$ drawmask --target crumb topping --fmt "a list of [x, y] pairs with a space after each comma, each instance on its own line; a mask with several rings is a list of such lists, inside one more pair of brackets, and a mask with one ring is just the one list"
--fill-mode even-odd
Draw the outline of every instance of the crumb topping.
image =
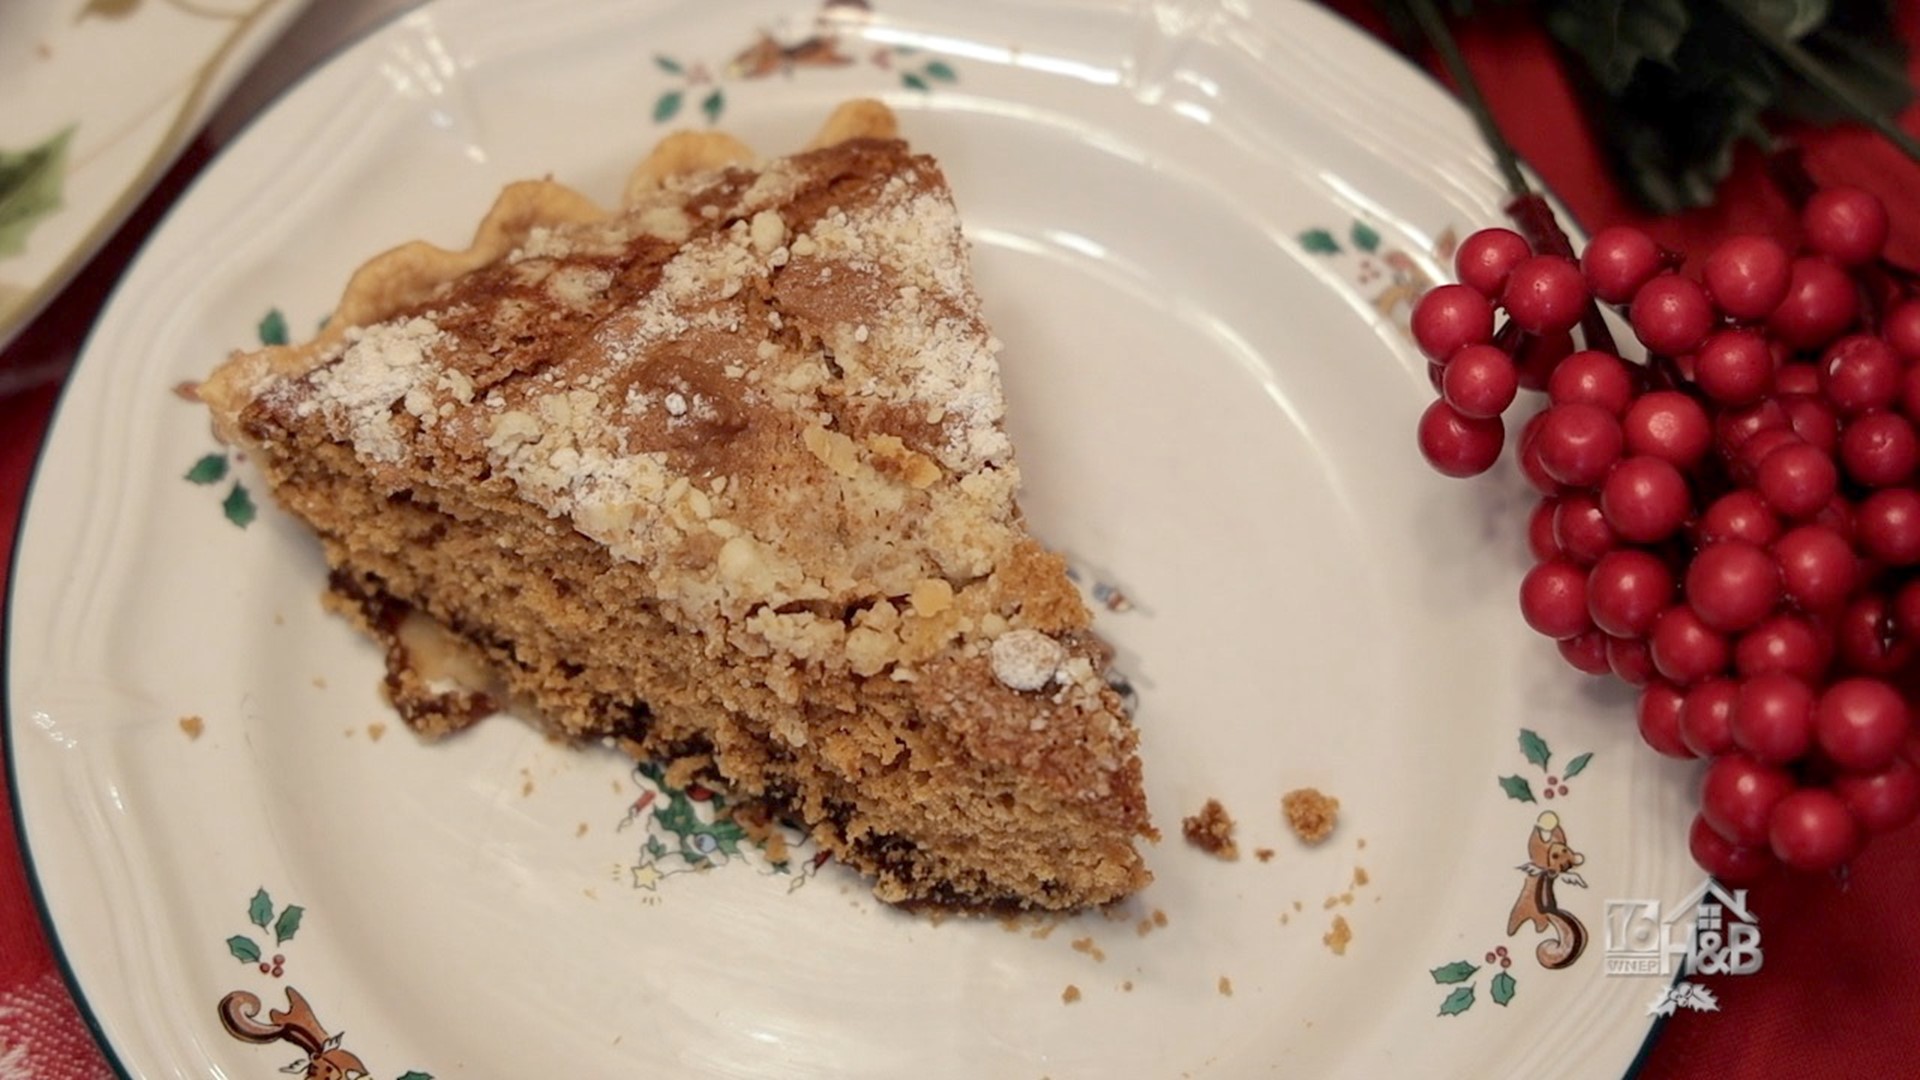
[[1052, 683], [1066, 657], [1066, 650], [1050, 636], [1031, 629], [1015, 629], [1002, 634], [992, 642], [990, 655], [993, 674], [1001, 684], [1018, 691], [1038, 691]]

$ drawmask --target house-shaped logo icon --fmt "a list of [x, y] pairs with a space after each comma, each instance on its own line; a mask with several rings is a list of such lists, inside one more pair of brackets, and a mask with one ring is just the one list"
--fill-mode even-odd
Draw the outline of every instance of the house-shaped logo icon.
[[1760, 933], [1745, 890], [1731, 890], [1709, 878], [1675, 905], [1664, 908], [1659, 900], [1608, 900], [1605, 932], [1607, 973], [1672, 976], [1678, 959], [1681, 972], [1701, 975], [1746, 974], [1759, 970], [1762, 960]]

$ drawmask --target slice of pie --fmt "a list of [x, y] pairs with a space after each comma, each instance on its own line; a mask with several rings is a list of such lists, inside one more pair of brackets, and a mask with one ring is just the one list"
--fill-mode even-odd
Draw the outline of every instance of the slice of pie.
[[803, 823], [832, 855], [872, 876], [884, 901], [1067, 910], [1116, 900], [1150, 880], [1134, 841], [1152, 837], [1132, 724], [1108, 678], [1108, 655], [1063, 564], [1025, 530], [992, 338], [982, 320], [959, 221], [942, 172], [895, 137], [893, 115], [873, 101], [843, 105], [807, 151], [762, 163], [725, 135], [672, 135], [638, 168], [617, 213], [551, 181], [507, 187], [464, 252], [410, 243], [364, 265], [316, 341], [233, 356], [200, 389], [221, 435], [250, 453], [281, 504], [317, 532], [332, 570], [330, 596], [388, 648], [388, 694], [417, 731], [442, 735], [507, 702], [527, 703], [560, 736], [617, 739], [633, 754], [699, 769], [747, 804]]

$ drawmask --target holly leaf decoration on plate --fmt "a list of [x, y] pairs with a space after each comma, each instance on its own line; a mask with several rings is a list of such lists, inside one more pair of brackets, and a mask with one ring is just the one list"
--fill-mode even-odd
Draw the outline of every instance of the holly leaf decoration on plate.
[[276, 944], [280, 944], [292, 939], [297, 933], [300, 927], [305, 909], [297, 905], [288, 905], [280, 914], [273, 926]]
[[261, 887], [249, 902], [249, 920], [255, 925], [265, 929], [273, 921], [275, 906], [268, 892]]
[[1522, 752], [1528, 761], [1544, 770], [1551, 759], [1551, 752], [1545, 740], [1530, 729], [1522, 729], [1519, 734], [1519, 744]]
[[1461, 983], [1469, 979], [1479, 970], [1477, 966], [1463, 960], [1443, 965], [1430, 970], [1430, 974], [1436, 984], [1447, 985]]
[[1498, 782], [1503, 791], [1511, 798], [1521, 802], [1532, 803], [1537, 801], [1526, 778], [1516, 775], [1498, 778]]
[[258, 945], [249, 938], [243, 935], [236, 935], [226, 939], [226, 944], [231, 955], [240, 962], [250, 964], [257, 963], [261, 960], [262, 952]]
[[1570, 779], [1583, 772], [1593, 757], [1592, 752], [1586, 752], [1575, 757], [1569, 761], [1562, 775], [1562, 779]]
[[254, 519], [257, 512], [254, 502], [244, 486], [236, 483], [222, 503], [222, 509], [226, 518], [237, 527], [246, 528]]
[[290, 339], [287, 321], [283, 313], [277, 307], [269, 310], [263, 317], [257, 326], [257, 332], [260, 343], [265, 346], [287, 345]]
[[1513, 998], [1517, 988], [1516, 981], [1508, 972], [1502, 971], [1493, 977], [1490, 983], [1490, 996], [1495, 1004], [1505, 1007]]
[[1440, 1005], [1438, 1015], [1443, 1016], [1455, 1016], [1465, 1011], [1473, 1005], [1475, 998], [1474, 987], [1470, 986], [1460, 986], [1447, 995]]
[[208, 453], [197, 460], [185, 475], [185, 480], [198, 485], [206, 485], [216, 483], [225, 478], [228, 471], [228, 459], [224, 453]]
[[1336, 254], [1341, 250], [1338, 242], [1328, 230], [1321, 228], [1314, 228], [1301, 233], [1297, 239], [1306, 251], [1317, 254]]
[[24, 252], [29, 234], [42, 221], [62, 207], [67, 150], [75, 129], [70, 126], [41, 143], [23, 151], [0, 150], [0, 258]]

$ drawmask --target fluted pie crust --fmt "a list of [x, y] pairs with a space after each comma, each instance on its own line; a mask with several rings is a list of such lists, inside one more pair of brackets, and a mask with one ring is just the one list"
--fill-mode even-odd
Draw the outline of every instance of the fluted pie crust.
[[804, 152], [763, 162], [725, 134], [671, 135], [639, 166], [614, 212], [551, 180], [509, 185], [463, 252], [410, 243], [368, 261], [314, 341], [233, 355], [200, 388], [219, 433], [257, 461], [279, 503], [314, 529], [332, 570], [331, 599], [388, 648], [390, 696], [417, 731], [444, 735], [508, 700], [529, 703], [545, 726], [570, 739], [613, 738], [639, 757], [695, 761], [738, 798], [802, 822], [833, 856], [871, 876], [884, 901], [1069, 910], [1122, 898], [1150, 880], [1135, 841], [1152, 837], [1132, 724], [1107, 679], [1109, 657], [1061, 560], [1029, 536], [1019, 511], [994, 342], [982, 320], [952, 196], [934, 160], [910, 153], [886, 107], [865, 100], [842, 106]]

